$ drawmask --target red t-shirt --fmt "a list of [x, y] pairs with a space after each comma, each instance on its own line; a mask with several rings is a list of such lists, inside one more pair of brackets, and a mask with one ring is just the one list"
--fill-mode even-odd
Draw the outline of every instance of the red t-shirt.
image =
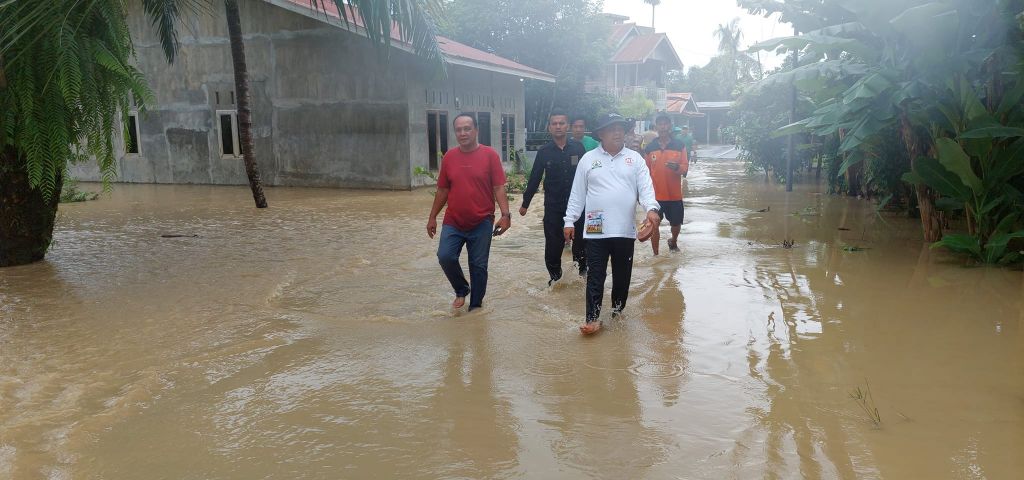
[[498, 155], [493, 148], [481, 144], [476, 150], [468, 153], [463, 152], [457, 147], [449, 150], [443, 157], [437, 183], [437, 187], [449, 189], [447, 205], [443, 223], [465, 231], [473, 229], [486, 219], [493, 217], [495, 208], [494, 187], [504, 185], [506, 178]]

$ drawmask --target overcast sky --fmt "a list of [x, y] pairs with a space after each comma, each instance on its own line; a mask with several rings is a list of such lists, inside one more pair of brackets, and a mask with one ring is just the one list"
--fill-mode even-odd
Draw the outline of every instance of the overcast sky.
[[[738, 17], [742, 32], [741, 47], [745, 48], [759, 41], [793, 34], [789, 24], [780, 24], [776, 20], [750, 15], [732, 0], [662, 0], [655, 10], [655, 27], [657, 32], [667, 33], [685, 68], [705, 65], [717, 52], [718, 42], [713, 33], [716, 27]], [[642, 0], [604, 0], [604, 11], [630, 17], [630, 21], [643, 26], [651, 26], [651, 7]], [[782, 58], [777, 58], [770, 52], [761, 52], [761, 58], [766, 70], [778, 66]]]

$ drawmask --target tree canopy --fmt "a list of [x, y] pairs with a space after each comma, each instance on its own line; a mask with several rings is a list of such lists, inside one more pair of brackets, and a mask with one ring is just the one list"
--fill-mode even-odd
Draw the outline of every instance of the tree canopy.
[[442, 28], [445, 34], [460, 42], [513, 60], [555, 75], [557, 79], [555, 85], [532, 81], [527, 83], [527, 124], [542, 128], [550, 109], [594, 110], [594, 102], [608, 102], [607, 98], [585, 94], [583, 87], [588, 76], [596, 76], [611, 52], [606, 42], [610, 26], [609, 21], [601, 15], [601, 3], [593, 0], [454, 0], [446, 5], [446, 20]]
[[760, 95], [778, 85], [795, 85], [815, 108], [808, 116], [776, 133], [781, 134], [803, 131], [819, 136], [840, 135], [839, 153], [845, 158], [839, 173], [864, 162], [882, 164], [897, 161], [878, 154], [879, 147], [901, 140], [909, 169], [901, 179], [915, 186], [926, 240], [942, 239], [942, 213], [965, 216], [968, 234], [951, 234], [936, 243], [989, 262], [1017, 260], [1019, 253], [1007, 251], [1008, 241], [1023, 236], [1024, 197], [1020, 189], [1024, 184], [1024, 82], [1020, 77], [1024, 52], [1021, 26], [1022, 0], [862, 0], [856, 3], [833, 0], [778, 2], [741, 0], [741, 4], [758, 13], [780, 13], [798, 23], [801, 34], [762, 42], [753, 48], [798, 52], [800, 65], [775, 74], [754, 86], [747, 95]]

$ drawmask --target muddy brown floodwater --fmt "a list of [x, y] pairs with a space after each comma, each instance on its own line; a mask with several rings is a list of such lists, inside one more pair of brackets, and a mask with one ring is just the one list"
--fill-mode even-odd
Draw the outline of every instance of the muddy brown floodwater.
[[[119, 185], [103, 200], [61, 207], [55, 242], [45, 263], [0, 270], [0, 479], [503, 478], [713, 479], [726, 478], [1020, 478], [1024, 469], [1024, 289], [1021, 271], [963, 267], [960, 259], [921, 244], [917, 221], [876, 212], [867, 201], [824, 195], [820, 186], [805, 186], [790, 194], [744, 175], [742, 162], [721, 160], [698, 163], [690, 174], [680, 253], [652, 257], [648, 244], [639, 244], [627, 313], [594, 338], [580, 338], [576, 327], [583, 315], [583, 282], [577, 277], [548, 290], [542, 256], [541, 208], [536, 208], [493, 243], [490, 286], [483, 311], [453, 316], [448, 307], [452, 297], [424, 228], [431, 197], [427, 191], [377, 192], [274, 188], [267, 191], [272, 208], [257, 212], [245, 187]], [[881, 423], [876, 426], [851, 395], [869, 389]]]

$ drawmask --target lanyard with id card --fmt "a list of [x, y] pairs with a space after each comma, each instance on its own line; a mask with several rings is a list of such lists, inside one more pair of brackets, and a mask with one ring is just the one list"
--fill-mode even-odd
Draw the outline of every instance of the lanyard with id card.
[[603, 233], [603, 211], [596, 210], [594, 211], [590, 211], [586, 213], [586, 233], [597, 234]]

